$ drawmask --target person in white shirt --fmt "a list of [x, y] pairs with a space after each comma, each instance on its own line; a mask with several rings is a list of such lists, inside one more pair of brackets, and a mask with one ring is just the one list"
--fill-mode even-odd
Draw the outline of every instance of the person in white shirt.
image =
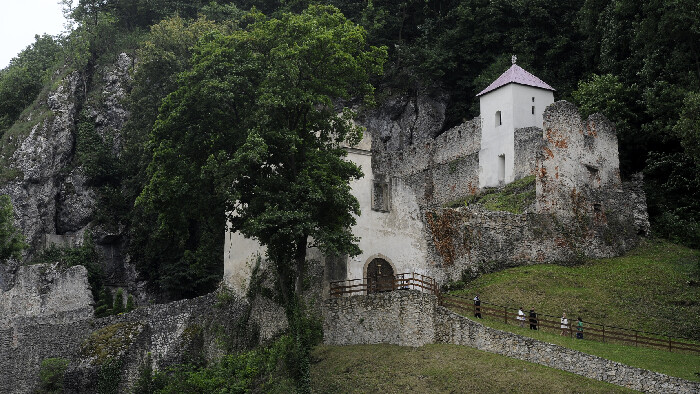
[[525, 315], [522, 309], [522, 307], [520, 307], [518, 311], [518, 315], [517, 320], [519, 321], [519, 325], [520, 327], [524, 327], [525, 317]]
[[563, 336], [568, 335], [569, 325], [569, 323], [565, 312], [563, 312], [563, 314], [560, 320], [561, 324], [561, 326], [560, 326], [562, 330], [561, 335]]

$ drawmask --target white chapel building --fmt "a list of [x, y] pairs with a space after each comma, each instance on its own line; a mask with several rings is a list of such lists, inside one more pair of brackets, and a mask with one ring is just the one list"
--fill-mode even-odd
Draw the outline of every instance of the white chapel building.
[[[518, 154], [515, 144], [518, 137], [515, 130], [530, 127], [541, 128], [532, 136], [541, 140], [544, 109], [553, 102], [553, 87], [516, 65], [514, 58], [512, 66], [479, 94], [481, 117], [465, 123], [468, 129], [457, 127], [447, 131], [430, 143], [432, 159], [428, 159], [425, 145], [412, 145], [402, 151], [374, 152], [372, 140], [376, 130], [368, 130], [358, 145], [348, 149], [348, 158], [362, 168], [365, 177], [351, 182], [352, 193], [359, 200], [361, 213], [351, 231], [359, 238], [360, 256], [325, 258], [314, 247], [308, 251], [309, 258], [322, 262], [325, 267], [324, 281], [364, 279], [370, 281], [402, 273], [417, 273], [443, 279], [446, 273], [430, 261], [428, 239], [424, 210], [425, 196], [451, 195], [455, 189], [467, 194], [475, 192], [479, 189], [508, 183], [524, 175], [515, 173], [514, 168], [529, 167], [523, 173], [533, 172], [535, 158], [534, 149]], [[265, 250], [256, 240], [247, 239], [240, 234], [226, 231], [224, 252], [224, 281], [239, 294], [244, 294], [256, 259], [264, 258]], [[449, 182], [436, 183], [422, 190], [415, 180], [427, 171], [435, 171], [449, 178]], [[375, 170], [386, 163], [373, 162], [381, 155], [393, 156], [391, 168]], [[457, 163], [466, 163], [463, 172]]]

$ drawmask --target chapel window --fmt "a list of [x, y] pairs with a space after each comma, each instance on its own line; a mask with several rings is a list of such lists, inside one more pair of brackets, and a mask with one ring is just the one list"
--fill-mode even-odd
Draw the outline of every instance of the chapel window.
[[382, 212], [389, 212], [389, 187], [388, 183], [384, 182], [378, 182], [373, 182], [372, 203], [372, 210]]

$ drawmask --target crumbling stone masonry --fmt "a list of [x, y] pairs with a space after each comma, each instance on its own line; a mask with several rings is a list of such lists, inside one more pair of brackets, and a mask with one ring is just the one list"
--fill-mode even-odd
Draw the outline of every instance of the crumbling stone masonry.
[[48, 358], [62, 358], [71, 360], [63, 382], [67, 393], [97, 392], [101, 370], [108, 359], [119, 363], [117, 381], [119, 392], [128, 392], [138, 378], [140, 368], [144, 365], [148, 352], [154, 369], [162, 369], [172, 364], [213, 360], [228, 352], [257, 344], [258, 327], [262, 326], [267, 336], [280, 322], [266, 322], [264, 318], [276, 312], [274, 305], [262, 304], [250, 306], [247, 301], [226, 292], [211, 294], [193, 299], [139, 308], [130, 313], [98, 319], [93, 318], [91, 293], [88, 286], [86, 269], [80, 266], [63, 269], [54, 264], [43, 264], [20, 268], [13, 287], [0, 293], [0, 393], [31, 393], [37, 387], [41, 362]]

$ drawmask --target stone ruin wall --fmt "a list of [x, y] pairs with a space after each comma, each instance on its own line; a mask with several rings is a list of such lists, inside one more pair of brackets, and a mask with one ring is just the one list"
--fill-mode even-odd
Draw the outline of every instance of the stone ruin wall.
[[[424, 214], [429, 250], [428, 271], [442, 284], [518, 265], [545, 263], [574, 263], [585, 258], [600, 258], [621, 255], [638, 244], [640, 237], [649, 233], [649, 224], [641, 176], [624, 183], [620, 179], [616, 137], [612, 124], [600, 115], [593, 115], [584, 124], [575, 105], [561, 101], [546, 108], [544, 130], [537, 128], [517, 129], [515, 136], [517, 150], [515, 171], [519, 176], [536, 175], [536, 206], [534, 211], [523, 214], [490, 211], [474, 207], [448, 209], [425, 205]], [[529, 156], [538, 160], [525, 160]]]
[[211, 294], [193, 299], [138, 308], [129, 313], [97, 319], [93, 318], [92, 301], [85, 268], [80, 266], [63, 269], [54, 264], [40, 264], [20, 268], [13, 286], [6, 291], [0, 290], [0, 368], [0, 392], [31, 393], [38, 385], [41, 362], [48, 358], [62, 358], [70, 361], [64, 380], [65, 392], [96, 392], [101, 368], [100, 361], [84, 353], [83, 346], [97, 343], [92, 336], [113, 330], [124, 336], [109, 356], [122, 363], [119, 379], [119, 392], [129, 392], [136, 380], [149, 352], [153, 368], [162, 369], [171, 364], [213, 360], [227, 352], [246, 348], [274, 335], [283, 327], [278, 319], [269, 317], [279, 315], [279, 307], [260, 299], [251, 304], [226, 292]]
[[537, 167], [535, 158], [542, 147], [542, 129], [537, 127], [517, 128], [514, 133], [514, 179], [517, 180], [531, 175], [535, 175]]
[[602, 211], [616, 207], [615, 194], [608, 191], [621, 189], [617, 138], [613, 124], [601, 115], [597, 114], [590, 117], [586, 120], [582, 120], [577, 108], [573, 104], [563, 101], [559, 101], [549, 106], [544, 113], [544, 136], [543, 146], [537, 157], [537, 208], [539, 212], [553, 213], [561, 217], [570, 217], [586, 213], [591, 214], [595, 209]]
[[54, 263], [20, 267], [15, 275], [13, 287], [6, 291], [0, 290], [0, 326], [5, 327], [11, 326], [20, 321], [31, 320], [39, 324], [52, 324], [69, 323], [80, 320], [88, 319], [93, 316], [93, 301], [87, 279], [87, 270], [82, 266], [76, 266], [65, 269], [60, 268], [58, 264]]
[[375, 176], [396, 177], [404, 179], [413, 189], [421, 206], [441, 205], [478, 192], [478, 153], [480, 148], [481, 132], [480, 118], [476, 118], [452, 128], [433, 139], [425, 140], [418, 144], [414, 144], [402, 150], [385, 150], [381, 144], [373, 144], [380, 149], [373, 150], [373, 172]]

